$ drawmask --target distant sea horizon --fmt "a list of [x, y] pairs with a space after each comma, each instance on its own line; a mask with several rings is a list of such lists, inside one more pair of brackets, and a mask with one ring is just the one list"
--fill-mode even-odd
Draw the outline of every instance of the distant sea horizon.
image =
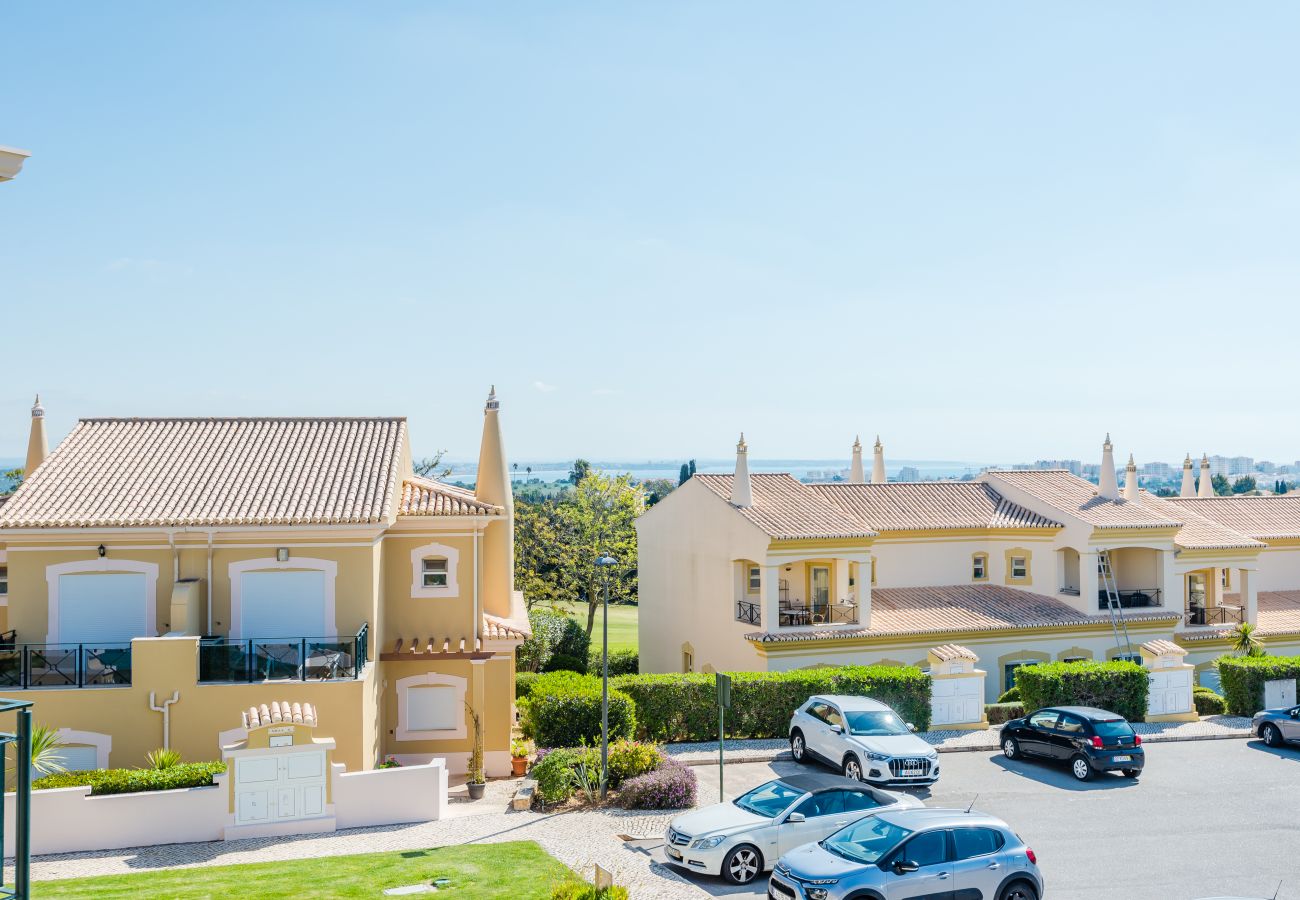
[[[753, 458], [749, 462], [750, 471], [758, 473], [788, 473], [802, 481], [829, 481], [838, 476], [846, 477], [849, 469], [849, 459], [769, 459]], [[589, 459], [593, 469], [607, 475], [629, 475], [633, 480], [642, 482], [659, 479], [678, 480], [683, 459], [634, 461]], [[886, 459], [886, 474], [895, 478], [904, 467], [916, 469], [921, 480], [954, 479], [976, 475], [991, 464], [966, 461], [936, 460]], [[522, 482], [535, 478], [547, 483], [567, 479], [573, 460], [551, 460], [529, 461], [521, 460], [512, 464], [512, 481]], [[696, 459], [696, 472], [700, 474], [731, 474], [734, 470], [736, 460], [732, 459]], [[451, 470], [448, 481], [472, 482], [476, 479], [477, 463], [468, 461], [446, 461]], [[866, 457], [863, 463], [870, 468], [871, 459]]]

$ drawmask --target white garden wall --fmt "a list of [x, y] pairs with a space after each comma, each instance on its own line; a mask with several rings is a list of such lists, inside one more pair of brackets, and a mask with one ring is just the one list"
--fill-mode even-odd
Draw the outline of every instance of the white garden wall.
[[444, 816], [447, 804], [448, 776], [445, 764], [439, 759], [422, 765], [346, 773], [342, 765], [334, 764], [333, 794], [337, 827], [348, 828], [439, 820]]

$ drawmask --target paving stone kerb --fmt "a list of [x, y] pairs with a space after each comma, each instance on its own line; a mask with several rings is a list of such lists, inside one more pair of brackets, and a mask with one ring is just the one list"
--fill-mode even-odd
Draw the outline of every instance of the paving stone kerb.
[[[1209, 716], [1196, 722], [1178, 723], [1134, 723], [1134, 729], [1147, 743], [1224, 739], [1244, 739], [1252, 736], [1250, 718], [1227, 716]], [[989, 729], [972, 731], [941, 730], [919, 733], [919, 737], [935, 747], [938, 752], [960, 752], [997, 750], [1000, 745], [1001, 725]], [[726, 762], [769, 762], [791, 758], [787, 741], [783, 739], [761, 739], [757, 740], [727, 740], [724, 745]], [[669, 744], [664, 747], [666, 753], [688, 765], [704, 765], [717, 764], [717, 741]]]

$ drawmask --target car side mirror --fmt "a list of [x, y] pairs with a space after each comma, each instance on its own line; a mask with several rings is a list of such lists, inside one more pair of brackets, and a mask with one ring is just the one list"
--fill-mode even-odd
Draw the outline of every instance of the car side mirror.
[[842, 725], [836, 724], [831, 724], [830, 727], [831, 731], [837, 734], [842, 734], [844, 729]]
[[894, 872], [899, 875], [918, 872], [919, 866], [915, 861], [899, 859], [895, 861], [892, 867]]
[[800, 823], [805, 821], [806, 819], [805, 815], [799, 812], [791, 812], [785, 821], [788, 823]]

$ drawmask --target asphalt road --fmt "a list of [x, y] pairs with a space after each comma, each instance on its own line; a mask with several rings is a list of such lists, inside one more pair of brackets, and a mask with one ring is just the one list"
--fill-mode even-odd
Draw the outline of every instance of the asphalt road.
[[[1282, 882], [1278, 900], [1300, 900], [1300, 746], [1274, 751], [1257, 741], [1218, 740], [1147, 744], [1147, 768], [1138, 782], [1109, 775], [1079, 784], [1063, 769], [1045, 763], [1009, 761], [994, 753], [945, 753], [941, 780], [931, 792], [916, 792], [928, 806], [965, 806], [978, 796], [976, 809], [1002, 817], [1036, 852], [1051, 900], [1189, 900], [1212, 897], [1271, 898]], [[778, 774], [801, 770], [799, 764], [789, 763], [728, 765], [724, 778], [729, 798]], [[742, 891], [716, 879], [695, 876], [694, 884], [714, 896], [763, 897], [765, 881]], [[718, 796], [717, 766], [698, 768], [701, 804]], [[663, 862], [662, 847], [655, 847], [654, 856]]]

